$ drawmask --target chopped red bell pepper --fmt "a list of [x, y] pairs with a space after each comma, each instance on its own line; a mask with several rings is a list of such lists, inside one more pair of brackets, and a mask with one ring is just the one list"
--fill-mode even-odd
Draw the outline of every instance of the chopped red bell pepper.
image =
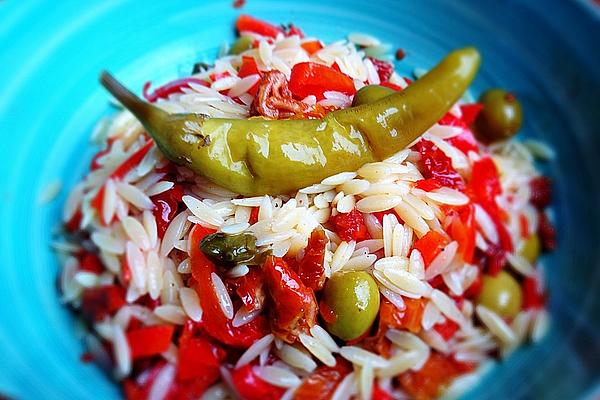
[[226, 355], [225, 351], [204, 337], [194, 335], [193, 331], [195, 330], [194, 324], [190, 321], [184, 326], [184, 330], [179, 339], [178, 359], [176, 377], [178, 381], [199, 380], [203, 380], [207, 386], [217, 381], [220, 377], [220, 372], [219, 368]]
[[394, 66], [389, 62], [372, 57], [367, 57], [372, 63], [376, 70], [381, 82], [388, 82], [391, 76], [394, 71]]
[[206, 81], [196, 78], [190, 77], [186, 77], [188, 78], [177, 79], [155, 89], [152, 93], [148, 93], [151, 86], [151, 81], [146, 82], [143, 88], [143, 95], [147, 101], [152, 103], [160, 99], [168, 98], [169, 95], [176, 93], [183, 92], [182, 88], [189, 88], [191, 83], [198, 84], [204, 86], [208, 86], [208, 83]]
[[84, 271], [91, 272], [96, 274], [100, 274], [104, 271], [104, 267], [101, 261], [97, 255], [88, 251], [84, 250], [78, 255], [79, 263], [79, 268]]
[[298, 274], [303, 283], [312, 290], [319, 290], [323, 287], [325, 280], [324, 260], [325, 254], [325, 248], [328, 242], [325, 232], [321, 229], [316, 229], [312, 232], [303, 256], [298, 265]]
[[176, 215], [184, 193], [183, 188], [180, 184], [175, 184], [171, 189], [154, 196], [151, 199], [154, 204], [153, 214], [156, 221], [158, 237], [162, 239], [171, 221]]
[[[243, 78], [248, 76], [257, 74], [260, 75], [260, 70], [259, 72], [258, 66], [254, 57], [248, 56], [242, 56], [242, 63], [238, 72], [238, 77]], [[252, 95], [256, 95], [260, 83], [260, 79], [247, 91]]]
[[469, 129], [465, 129], [462, 133], [458, 135], [451, 138], [447, 139], [448, 142], [466, 155], [470, 152], [474, 152], [475, 154], [479, 154], [480, 152], [479, 146], [473, 134]]
[[280, 28], [267, 22], [260, 20], [245, 14], [241, 14], [238, 18], [235, 25], [238, 32], [250, 32], [258, 34], [264, 36], [274, 38], [280, 33], [284, 31]]
[[415, 187], [417, 188], [428, 192], [441, 188], [442, 186], [436, 179], [432, 178], [427, 178], [429, 179], [423, 179], [415, 183]]
[[437, 232], [432, 230], [415, 242], [413, 247], [418, 250], [419, 250], [423, 258], [426, 267], [430, 266], [429, 265], [442, 250], [447, 246], [449, 242], [447, 238], [441, 234]]
[[468, 263], [472, 262], [475, 250], [475, 232], [474, 209], [472, 203], [459, 208], [455, 211], [453, 210], [448, 213], [447, 220], [451, 220], [448, 230], [449, 236], [459, 244], [458, 253], [463, 255], [463, 259]]
[[268, 325], [264, 316], [260, 315], [248, 323], [240, 327], [234, 327], [231, 320], [227, 319], [221, 310], [211, 277], [211, 273], [216, 272], [216, 267], [202, 252], [199, 245], [201, 240], [207, 235], [215, 231], [198, 225], [194, 225], [190, 234], [191, 240], [190, 260], [193, 278], [196, 282], [195, 288], [198, 294], [201, 306], [205, 316], [211, 316], [202, 320], [202, 326], [211, 337], [225, 344], [236, 347], [246, 348], [268, 333]]
[[371, 398], [373, 400], [393, 400], [393, 398], [389, 393], [382, 389], [379, 385], [375, 384], [373, 388], [373, 390]]
[[389, 210], [381, 211], [377, 212], [373, 212], [372, 215], [374, 215], [382, 226], [383, 224], [383, 218], [385, 215], [392, 214], [396, 217], [398, 221], [402, 221], [401, 217], [399, 216], [395, 210], [391, 209]]
[[318, 40], [313, 40], [301, 44], [301, 47], [310, 55], [311, 55], [323, 48], [323, 47], [322, 43]]
[[319, 367], [303, 380], [300, 386], [295, 391], [293, 400], [326, 400], [331, 398], [340, 382], [345, 378], [345, 376], [353, 371], [349, 363], [342, 359], [338, 358], [335, 366], [331, 367], [323, 365]]
[[544, 291], [540, 291], [540, 286], [536, 278], [532, 277], [526, 277], [523, 281], [522, 285], [523, 291], [523, 300], [522, 307], [524, 310], [535, 309], [539, 309], [544, 307], [545, 301], [545, 296], [543, 292]]
[[249, 224], [252, 225], [258, 222], [258, 216], [260, 208], [258, 207], [252, 207], [249, 220]]
[[521, 237], [525, 239], [529, 237], [530, 236], [529, 227], [529, 222], [527, 218], [524, 214], [520, 214], [519, 217], [519, 221], [520, 233]]
[[414, 333], [419, 333], [421, 330], [421, 322], [426, 302], [424, 299], [414, 299], [403, 297], [405, 305], [405, 309], [401, 310], [387, 300], [382, 300], [380, 308], [380, 324], [389, 328], [406, 329]]
[[357, 241], [365, 240], [370, 238], [368, 231], [365, 224], [363, 215], [358, 210], [354, 209], [349, 213], [340, 213], [330, 218], [330, 222], [334, 227], [335, 231], [341, 239], [348, 242], [352, 240]]
[[422, 368], [418, 371], [412, 371], [406, 372], [399, 376], [398, 380], [402, 389], [407, 392], [410, 397], [416, 400], [428, 400], [436, 398], [440, 395], [443, 389], [456, 377], [474, 368], [473, 364], [461, 363], [449, 357], [436, 352], [432, 352], [429, 358]]
[[174, 325], [154, 325], [132, 330], [126, 333], [126, 335], [131, 354], [132, 359], [160, 354], [168, 350], [173, 335], [174, 329]]
[[275, 386], [259, 378], [254, 372], [252, 364], [247, 364], [232, 371], [231, 370], [232, 381], [235, 388], [240, 397], [245, 400], [277, 400], [281, 398], [285, 392], [285, 389], [280, 387]]
[[432, 142], [428, 140], [422, 139], [413, 148], [420, 153], [421, 157], [420, 163], [424, 171], [423, 175], [426, 178], [432, 178], [438, 181], [442, 186], [446, 186], [460, 190], [465, 188], [464, 182], [460, 174], [454, 169], [450, 158]]
[[443, 323], [434, 324], [433, 329], [435, 330], [443, 337], [445, 341], [447, 341], [452, 338], [457, 331], [459, 327], [455, 322], [449, 319], [445, 319], [447, 320]]
[[126, 304], [125, 297], [125, 291], [122, 286], [112, 285], [107, 285], [98, 287], [86, 289], [83, 293], [81, 303], [82, 314], [89, 320], [98, 322], [109, 316], [114, 315], [120, 308]]
[[303, 99], [310, 95], [314, 95], [319, 100], [324, 98], [323, 93], [327, 91], [335, 91], [343, 93], [347, 95], [354, 95], [356, 91], [353, 80], [348, 76], [330, 67], [321, 64], [310, 62], [303, 62], [297, 64], [292, 68], [289, 85], [289, 89], [297, 99]]
[[157, 376], [166, 364], [165, 362], [160, 362], [143, 372], [143, 376], [139, 377], [136, 379], [132, 378], [128, 378], [123, 381], [122, 385], [124, 396], [127, 400], [148, 400], [151, 387]]
[[304, 34], [302, 30], [298, 27], [293, 24], [290, 24], [285, 30], [285, 36], [287, 37], [295, 35], [299, 36], [300, 39], [304, 38]]
[[264, 277], [272, 300], [271, 314], [271, 323], [272, 331], [284, 340], [291, 343], [295, 341], [298, 334], [307, 330], [315, 324], [317, 312], [317, 305], [314, 292], [304, 285], [296, 273], [288, 267], [285, 261], [281, 258], [269, 256], [263, 266]]
[[478, 115], [481, 111], [483, 109], [483, 105], [479, 103], [474, 103], [470, 104], [464, 104], [460, 105], [460, 109], [462, 113], [462, 120], [467, 127], [473, 124]]
[[538, 234], [540, 239], [543, 250], [548, 251], [553, 251], [556, 247], [556, 231], [553, 225], [546, 214], [546, 213], [540, 211], [538, 214], [539, 216]]

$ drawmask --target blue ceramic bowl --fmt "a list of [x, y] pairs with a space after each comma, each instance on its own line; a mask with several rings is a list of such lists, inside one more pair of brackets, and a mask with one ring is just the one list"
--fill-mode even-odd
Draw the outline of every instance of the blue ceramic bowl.
[[[94, 122], [108, 110], [107, 97], [96, 81], [100, 69], [109, 69], [134, 88], [147, 79], [158, 81], [184, 74], [195, 61], [210, 61], [223, 41], [233, 38], [232, 22], [240, 11], [231, 7], [231, 0], [213, 1], [184, 0], [168, 1], [45, 1], [7, 0], [0, 2], [0, 187], [2, 202], [0, 216], [0, 393], [21, 399], [55, 399], [118, 398], [119, 390], [92, 364], [83, 364], [78, 360], [84, 350], [77, 336], [73, 317], [60, 303], [55, 287], [58, 265], [49, 247], [67, 191], [84, 174], [93, 152], [88, 140]], [[249, 0], [243, 11], [274, 22], [295, 22], [307, 32], [332, 41], [352, 31], [365, 31], [406, 50], [408, 56], [399, 67], [408, 71], [417, 66], [428, 67], [452, 48], [475, 44], [483, 54], [483, 66], [473, 88], [475, 94], [493, 85], [513, 89], [523, 101], [526, 117], [522, 135], [548, 141], [557, 151], [557, 160], [543, 166], [556, 181], [555, 211], [559, 237], [559, 251], [544, 259], [551, 296], [549, 305], [553, 318], [552, 331], [542, 343], [521, 349], [494, 370], [468, 397], [492, 399], [519, 398], [570, 399], [591, 395], [600, 376], [600, 284], [599, 225], [600, 185], [597, 153], [600, 149], [600, 13], [591, 2], [559, 0], [409, 1], [281, 1]], [[53, 202], [41, 206], [38, 199], [44, 187], [59, 180], [64, 188]]]

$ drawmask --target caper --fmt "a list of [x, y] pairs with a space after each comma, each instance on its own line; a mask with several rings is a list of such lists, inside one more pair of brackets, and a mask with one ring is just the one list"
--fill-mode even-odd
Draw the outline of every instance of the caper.
[[522, 121], [522, 111], [521, 104], [514, 94], [502, 89], [491, 89], [480, 95], [479, 102], [484, 106], [475, 121], [475, 132], [479, 140], [488, 143], [505, 140], [513, 136], [520, 129]]
[[357, 106], [374, 102], [383, 98], [396, 92], [392, 89], [384, 86], [378, 85], [369, 85], [365, 86], [358, 90], [354, 97], [353, 101], [352, 106]]
[[380, 302], [380, 297], [377, 285], [373, 279], [368, 273], [361, 271], [354, 271], [335, 274], [327, 281], [324, 288], [323, 299], [328, 307], [332, 310], [336, 317], [332, 323], [326, 323], [326, 327], [329, 332], [343, 340], [351, 340], [359, 337], [365, 333], [370, 327], [378, 314]]
[[523, 246], [520, 251], [520, 255], [526, 259], [531, 263], [535, 263], [539, 256], [541, 249], [541, 244], [538, 235], [534, 233], [531, 235], [524, 241]]
[[252, 48], [253, 43], [254, 39], [250, 36], [241, 36], [234, 42], [229, 50], [229, 54], [233, 55], [237, 55], [240, 54], [245, 51]]
[[512, 318], [520, 311], [522, 302], [522, 291], [518, 282], [506, 271], [502, 271], [495, 276], [484, 274], [482, 280], [482, 290], [476, 301], [479, 304], [483, 305], [498, 314], [499, 316]]
[[200, 242], [200, 247], [203, 253], [217, 263], [228, 264], [234, 264], [250, 262], [257, 255], [256, 242], [256, 237], [249, 233], [243, 233], [231, 235], [220, 232], [208, 235]]

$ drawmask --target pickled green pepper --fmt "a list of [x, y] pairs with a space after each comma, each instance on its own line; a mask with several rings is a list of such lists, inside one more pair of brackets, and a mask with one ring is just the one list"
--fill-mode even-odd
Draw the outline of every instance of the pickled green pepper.
[[199, 114], [170, 114], [136, 96], [105, 71], [101, 76], [101, 84], [137, 117], [168, 159], [193, 171], [232, 191], [247, 196], [288, 193], [315, 183], [338, 172], [355, 170], [365, 163], [384, 159], [401, 150], [416, 139], [443, 116], [462, 95], [476, 74], [481, 59], [475, 48], [464, 48], [452, 52], [435, 67], [409, 87], [375, 102], [332, 112], [319, 120], [270, 120], [262, 118], [240, 119], [213, 118]]

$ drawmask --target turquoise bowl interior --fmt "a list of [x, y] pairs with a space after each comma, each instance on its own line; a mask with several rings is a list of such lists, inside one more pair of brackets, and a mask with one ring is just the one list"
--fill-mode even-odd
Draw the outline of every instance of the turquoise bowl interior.
[[[58, 266], [49, 244], [56, 229], [68, 189], [84, 174], [93, 153], [88, 137], [96, 120], [109, 111], [106, 94], [98, 84], [98, 71], [108, 68], [133, 88], [140, 88], [146, 79], [158, 82], [187, 73], [195, 61], [212, 61], [221, 43], [233, 37], [233, 20], [241, 11], [275, 22], [294, 22], [309, 34], [333, 41], [355, 30], [370, 33], [406, 50], [407, 58], [397, 66], [407, 73], [415, 67], [429, 67], [452, 48], [475, 44], [483, 54], [483, 67], [472, 88], [475, 95], [492, 85], [513, 89], [523, 101], [526, 117], [521, 136], [544, 140], [556, 149], [557, 160], [542, 166], [555, 181], [555, 213], [559, 236], [559, 250], [544, 259], [551, 296], [549, 306], [553, 319], [551, 332], [540, 344], [524, 347], [496, 368], [466, 397], [492, 399], [519, 398], [568, 399], [592, 396], [600, 376], [600, 285], [599, 226], [600, 184], [597, 152], [600, 148], [600, 11], [589, 1], [482, 0], [478, 1], [415, 0], [411, 1], [280, 1], [250, 0], [242, 10], [233, 9], [231, 0], [115, 1], [51, 1], [7, 0], [0, 2], [0, 164], [1, 177], [0, 242], [0, 393], [19, 399], [56, 399], [119, 398], [118, 388], [93, 365], [79, 362], [84, 347], [77, 337], [75, 319], [60, 303], [55, 286]], [[63, 184], [59, 197], [44, 206], [38, 201], [43, 189], [57, 180]]]

